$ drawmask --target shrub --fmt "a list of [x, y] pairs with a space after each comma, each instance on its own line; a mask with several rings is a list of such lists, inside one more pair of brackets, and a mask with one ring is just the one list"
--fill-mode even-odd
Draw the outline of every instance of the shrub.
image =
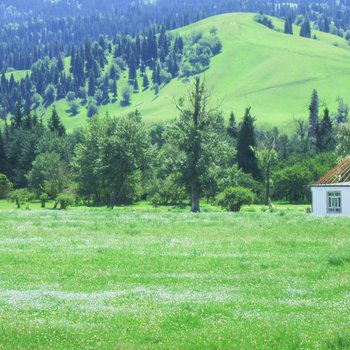
[[266, 16], [260, 13], [254, 17], [254, 19], [255, 21], [271, 29], [275, 28], [271, 20]]
[[153, 197], [152, 195], [151, 202], [153, 207], [156, 208], [160, 205], [162, 204], [162, 199], [159, 193], [156, 193]]
[[43, 192], [40, 196], [40, 198], [39, 198], [41, 202], [41, 208], [45, 208], [46, 207], [46, 203], [49, 197], [48, 194], [44, 193]]
[[2, 174], [0, 174], [0, 199], [5, 198], [8, 196], [12, 189], [12, 184], [9, 179], [8, 179], [6, 175]]
[[74, 101], [76, 99], [76, 95], [75, 92], [71, 91], [67, 92], [66, 96], [66, 100], [68, 103]]
[[130, 104], [131, 94], [131, 90], [129, 86], [125, 86], [122, 91], [122, 98], [123, 98], [122, 102], [124, 105], [128, 105]]
[[98, 109], [96, 100], [94, 98], [90, 98], [89, 101], [87, 110], [87, 114], [89, 118], [93, 117], [94, 116], [98, 113]]
[[79, 107], [80, 107], [78, 102], [74, 100], [69, 102], [70, 110], [71, 114], [73, 115], [77, 115], [79, 112]]
[[233, 212], [240, 212], [242, 205], [249, 205], [253, 203], [254, 199], [254, 195], [251, 190], [243, 187], [228, 187], [223, 193], [219, 194], [218, 199], [217, 197], [217, 202], [221, 207]]
[[49, 84], [45, 90], [45, 98], [46, 102], [50, 104], [54, 102], [56, 98], [56, 89], [54, 85], [53, 84]]
[[60, 209], [64, 210], [68, 208], [68, 206], [72, 205], [75, 203], [75, 199], [73, 195], [69, 193], [60, 193], [56, 198], [56, 207], [58, 203], [60, 205]]
[[11, 200], [16, 203], [18, 209], [22, 208], [21, 207], [21, 205], [23, 205], [29, 202], [33, 197], [32, 193], [27, 190], [29, 189], [23, 188], [22, 189], [18, 189], [12, 192], [11, 195]]

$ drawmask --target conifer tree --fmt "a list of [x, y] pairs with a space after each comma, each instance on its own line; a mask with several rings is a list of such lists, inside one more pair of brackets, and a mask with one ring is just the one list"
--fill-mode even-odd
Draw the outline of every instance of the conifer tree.
[[110, 70], [110, 74], [109, 75], [110, 79], [114, 80], [117, 79], [117, 74], [116, 69], [114, 65], [113, 64]]
[[139, 92], [139, 86], [137, 78], [136, 80], [135, 78], [133, 86], [134, 92], [135, 93]]
[[327, 16], [325, 16], [324, 21], [324, 26], [323, 31], [327, 33], [329, 33], [330, 29], [330, 25], [329, 20]]
[[57, 67], [59, 72], [61, 72], [64, 70], [65, 64], [64, 66], [64, 61], [61, 54], [58, 56]]
[[149, 87], [149, 80], [147, 74], [145, 73], [143, 77], [143, 88], [146, 89]]
[[58, 132], [56, 133], [60, 136], [62, 136], [66, 134], [66, 132], [65, 128], [60, 119], [56, 110], [55, 105], [52, 110], [52, 113], [50, 118], [48, 122], [48, 127], [51, 132]]
[[22, 112], [22, 108], [20, 104], [18, 102], [15, 107], [15, 111], [14, 115], [12, 119], [12, 124], [10, 125], [14, 128], [18, 128], [22, 126], [23, 116]]
[[238, 134], [237, 145], [237, 161], [238, 167], [246, 173], [248, 173], [252, 175], [254, 179], [259, 180], [260, 178], [260, 173], [256, 156], [254, 150], [256, 147], [256, 139], [254, 123], [256, 119], [250, 115], [251, 108], [249, 106], [246, 110], [245, 115], [243, 121], [240, 126]]
[[319, 109], [318, 95], [316, 90], [314, 89], [312, 93], [309, 109], [310, 114], [309, 115], [309, 131], [308, 133], [309, 137], [314, 138], [316, 137], [316, 135], [318, 124], [319, 119], [318, 115]]
[[89, 74], [88, 89], [88, 96], [94, 96], [96, 91], [95, 86], [95, 78], [93, 70], [91, 70]]
[[323, 113], [323, 117], [322, 120], [320, 124], [320, 137], [321, 143], [320, 141], [321, 148], [320, 146], [320, 151], [324, 151], [332, 148], [333, 141], [334, 141], [332, 136], [333, 128], [332, 122], [330, 116], [329, 109], [325, 108]]
[[102, 98], [104, 103], [108, 103], [109, 101], [109, 89], [110, 91], [109, 84], [109, 78], [107, 73], [104, 78], [102, 90], [103, 95]]
[[229, 124], [227, 128], [227, 134], [228, 134], [230, 138], [235, 139], [237, 138], [237, 132], [238, 134], [237, 126], [234, 113], [232, 112], [230, 113]]
[[288, 15], [285, 21], [284, 33], [293, 35], [293, 25], [291, 15]]
[[135, 57], [132, 53], [130, 60], [129, 67], [129, 81], [132, 81], [136, 79], [137, 72], [136, 71], [137, 67], [136, 66], [136, 62]]
[[111, 87], [111, 91], [113, 95], [113, 98], [116, 99], [118, 95], [117, 90], [117, 83], [116, 79], [113, 79], [112, 85]]
[[305, 19], [301, 27], [300, 34], [301, 37], [311, 38], [311, 30], [310, 21], [307, 19]]

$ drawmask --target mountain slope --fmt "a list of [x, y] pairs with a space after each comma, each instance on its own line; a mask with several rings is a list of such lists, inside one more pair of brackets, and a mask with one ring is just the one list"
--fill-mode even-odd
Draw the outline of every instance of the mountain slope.
[[[299, 27], [294, 27], [294, 37], [270, 29], [254, 21], [254, 14], [235, 13], [213, 17], [175, 31], [184, 36], [189, 35], [194, 31], [208, 32], [214, 25], [218, 30], [218, 35], [223, 44], [223, 52], [212, 59], [210, 67], [205, 73], [205, 77], [213, 96], [213, 101], [221, 104], [221, 109], [227, 114], [233, 110], [239, 118], [243, 116], [245, 106], [252, 106], [259, 123], [264, 124], [289, 127], [294, 118], [306, 118], [308, 113], [307, 107], [313, 88], [317, 89], [322, 103], [334, 111], [336, 107], [336, 99], [341, 96], [348, 101], [350, 97], [350, 73], [348, 69], [350, 65], [350, 48], [346, 41], [333, 35], [315, 32], [319, 40], [308, 39], [299, 37]], [[119, 114], [138, 108], [147, 123], [167, 121], [177, 115], [173, 101], [175, 96], [180, 97], [185, 93], [187, 88], [182, 79], [177, 78], [161, 89], [159, 96], [155, 96], [153, 91], [141, 92], [132, 96], [132, 105], [126, 108], [117, 103], [101, 107], [99, 113]], [[65, 101], [59, 101], [56, 105], [61, 114], [65, 114], [65, 122], [70, 129], [86, 123], [86, 108], [81, 108], [79, 116], [69, 117], [65, 112], [68, 108]], [[274, 26], [282, 29], [283, 22], [273, 17]], [[121, 93], [122, 84], [118, 88]]]

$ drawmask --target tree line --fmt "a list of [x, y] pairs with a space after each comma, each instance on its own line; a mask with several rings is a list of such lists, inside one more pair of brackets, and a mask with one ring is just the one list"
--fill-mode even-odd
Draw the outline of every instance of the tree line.
[[237, 122], [234, 113], [230, 115], [227, 123], [219, 108], [212, 104], [206, 84], [197, 77], [186, 95], [175, 102], [179, 116], [170, 123], [150, 127], [144, 124], [138, 111], [121, 117], [93, 117], [86, 128], [68, 135], [54, 107], [47, 125], [34, 115], [27, 113], [18, 104], [10, 124], [6, 124], [0, 138], [0, 197], [11, 197], [20, 206], [31, 198], [41, 199], [43, 207], [48, 199], [54, 200], [56, 205], [64, 208], [72, 204], [106, 205], [112, 208], [117, 205], [131, 204], [139, 200], [149, 200], [154, 206], [165, 205], [178, 205], [189, 202], [193, 212], [199, 212], [201, 199], [237, 212], [243, 204], [262, 203], [268, 205], [271, 201], [284, 199], [293, 202], [304, 202], [310, 199], [309, 185], [320, 177], [333, 166], [339, 157], [350, 154], [350, 128], [348, 124], [348, 106], [340, 98], [337, 112], [332, 114], [327, 108], [320, 112], [317, 90], [312, 92], [309, 108], [309, 121], [295, 120], [295, 130], [289, 136], [277, 128], [267, 130], [258, 128], [251, 107], [247, 108], [241, 122]]

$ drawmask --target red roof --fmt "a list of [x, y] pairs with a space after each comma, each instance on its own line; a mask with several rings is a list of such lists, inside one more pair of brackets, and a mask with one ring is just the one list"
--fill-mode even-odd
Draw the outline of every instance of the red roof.
[[320, 185], [335, 184], [340, 183], [344, 184], [345, 183], [349, 183], [350, 185], [350, 156], [346, 158], [339, 164], [333, 169], [326, 174], [320, 179], [316, 182], [316, 185]]

